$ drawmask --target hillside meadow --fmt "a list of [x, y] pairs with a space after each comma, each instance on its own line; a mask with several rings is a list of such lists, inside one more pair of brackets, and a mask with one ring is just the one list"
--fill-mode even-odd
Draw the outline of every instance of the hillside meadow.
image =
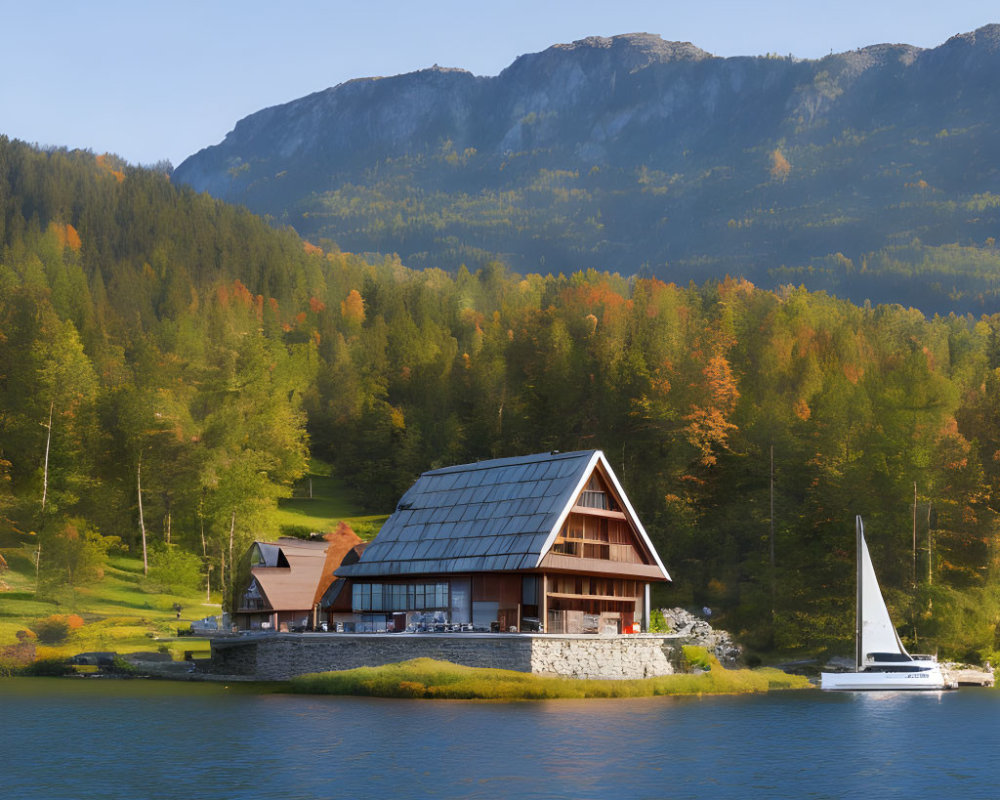
[[[109, 555], [86, 585], [38, 580], [34, 567], [38, 545], [28, 535], [17, 545], [6, 539], [7, 546], [0, 546], [0, 558], [8, 567], [0, 573], [0, 676], [29, 666], [27, 649], [17, 646], [26, 642], [34, 647], [30, 658], [39, 662], [60, 661], [82, 652], [115, 652], [121, 655], [152, 651], [169, 654], [173, 661], [183, 660], [188, 653], [197, 659], [209, 656], [209, 641], [177, 633], [182, 630], [186, 632], [191, 622], [221, 614], [223, 593], [217, 586], [209, 595], [198, 571], [186, 577], [187, 585], [166, 586], [155, 572], [152, 580], [144, 576], [141, 558], [120, 552]], [[311, 462], [312, 497], [291, 498], [282, 502], [276, 513], [287, 532], [333, 530], [343, 519], [365, 539], [375, 535], [385, 516], [350, 516], [357, 508], [323, 462]]]
[[[21, 548], [4, 548], [0, 552], [13, 567], [2, 576], [10, 589], [0, 594], [0, 674], [27, 666], [17, 648], [18, 641], [29, 641], [34, 647], [33, 659], [39, 661], [62, 660], [79, 653], [95, 651], [125, 653], [156, 651], [169, 654], [173, 660], [182, 660], [189, 651], [200, 657], [207, 656], [209, 648], [206, 640], [177, 636], [178, 629], [187, 628], [191, 621], [220, 613], [219, 593], [208, 603], [203, 589], [192, 592], [170, 593], [142, 590], [142, 561], [131, 557], [119, 556], [110, 558], [104, 568], [104, 576], [85, 587], [61, 587], [53, 592], [35, 593], [31, 551]], [[174, 603], [182, 606], [181, 619], [177, 618]], [[27, 631], [27, 639], [17, 633]]]

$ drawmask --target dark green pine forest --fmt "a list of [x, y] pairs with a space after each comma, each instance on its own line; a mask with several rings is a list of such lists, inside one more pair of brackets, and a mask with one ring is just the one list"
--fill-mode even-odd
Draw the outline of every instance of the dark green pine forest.
[[171, 184], [167, 175], [88, 152], [38, 149], [0, 137], [0, 537], [11, 542], [38, 537], [43, 567], [68, 582], [88, 580], [87, 553], [114, 548], [187, 551], [218, 579], [252, 539], [280, 534], [272, 512], [306, 471], [310, 454], [330, 462], [371, 513], [387, 513], [417, 474], [434, 466], [554, 449], [601, 448], [609, 458], [674, 579], [662, 603], [713, 607], [722, 624], [754, 649], [776, 652], [849, 652], [853, 626], [853, 515], [863, 514], [885, 594], [909, 645], [963, 659], [995, 658], [1000, 645], [1000, 316], [934, 316], [901, 305], [859, 305], [791, 285], [769, 292], [737, 278], [684, 285], [594, 270], [562, 274], [516, 274], [495, 260], [471, 270], [409, 269], [395, 257], [365, 260], [325, 240], [308, 242], [238, 208]]

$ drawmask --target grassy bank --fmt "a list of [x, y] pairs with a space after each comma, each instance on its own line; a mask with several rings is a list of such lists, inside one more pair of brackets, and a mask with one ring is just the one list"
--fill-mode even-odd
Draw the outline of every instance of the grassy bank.
[[[143, 590], [142, 562], [138, 559], [126, 556], [111, 557], [104, 569], [104, 577], [85, 587], [61, 587], [36, 593], [33, 571], [16, 568], [30, 563], [29, 556], [10, 548], [5, 550], [12, 568], [4, 575], [10, 590], [0, 594], [0, 671], [18, 664], [28, 655], [22, 650], [10, 649], [25, 641], [34, 646], [33, 660], [63, 659], [81, 652], [94, 651], [112, 651], [122, 654], [146, 651], [168, 652], [174, 660], [181, 660], [188, 650], [199, 656], [208, 654], [208, 641], [177, 636], [177, 628], [187, 628], [191, 621], [220, 613], [219, 597], [208, 603], [203, 591], [179, 594], [154, 593]], [[181, 619], [177, 619], [174, 603], [182, 606]], [[65, 624], [65, 636], [58, 632], [59, 623]]]
[[[215, 591], [209, 599], [201, 589], [175, 594], [156, 591], [144, 579], [141, 559], [123, 553], [110, 557], [103, 569], [103, 577], [84, 586], [54, 586], [39, 581], [35, 571], [35, 541], [28, 536], [9, 533], [0, 540], [0, 556], [7, 568], [0, 573], [0, 674], [15, 672], [35, 661], [57, 660], [87, 651], [113, 651], [122, 655], [143, 651], [169, 653], [173, 660], [181, 660], [188, 651], [201, 658], [210, 654], [207, 640], [176, 636], [178, 629], [188, 629], [190, 622], [221, 613], [221, 594]], [[276, 512], [282, 531], [296, 536], [332, 530], [343, 519], [364, 539], [373, 538], [386, 516], [363, 516], [345, 488], [332, 474], [329, 465], [313, 459], [310, 474], [297, 489], [297, 496], [283, 501]], [[52, 636], [52, 631], [65, 624], [65, 636]], [[179, 620], [174, 605], [182, 607]]]
[[703, 663], [711, 669], [696, 672], [636, 680], [587, 680], [541, 676], [509, 670], [474, 668], [423, 658], [382, 666], [300, 676], [290, 681], [290, 690], [297, 693], [409, 698], [512, 700], [616, 698], [680, 695], [760, 693], [774, 690], [810, 688], [809, 680], [772, 669], [746, 670], [726, 670], [701, 648], [685, 648], [689, 661]]
[[318, 459], [310, 459], [310, 473], [296, 487], [293, 497], [281, 500], [275, 517], [284, 532], [292, 535], [333, 530], [340, 521], [345, 521], [362, 539], [369, 540], [373, 538], [387, 518], [387, 515], [364, 515], [362, 509], [353, 500], [350, 493], [339, 479], [334, 476], [330, 465]]

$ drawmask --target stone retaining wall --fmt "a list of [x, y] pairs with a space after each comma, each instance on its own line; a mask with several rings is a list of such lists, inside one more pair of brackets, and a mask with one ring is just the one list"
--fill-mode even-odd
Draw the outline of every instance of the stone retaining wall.
[[251, 677], [262, 680], [283, 680], [299, 674], [380, 665], [424, 657], [475, 667], [486, 667], [580, 678], [629, 679], [671, 674], [678, 671], [682, 657], [681, 646], [688, 639], [674, 635], [643, 634], [623, 636], [504, 634], [278, 634], [249, 635], [235, 639], [213, 640], [210, 670], [215, 673]]

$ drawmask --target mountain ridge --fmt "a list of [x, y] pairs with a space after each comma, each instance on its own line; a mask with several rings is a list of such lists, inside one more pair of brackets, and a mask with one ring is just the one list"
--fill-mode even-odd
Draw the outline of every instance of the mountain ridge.
[[520, 56], [494, 77], [438, 66], [397, 76], [356, 79], [247, 116], [220, 142], [184, 160], [173, 179], [292, 225], [305, 237], [329, 239], [352, 251], [398, 252], [407, 264], [449, 267], [499, 258], [518, 270], [605, 268], [633, 273], [643, 268], [672, 281], [717, 276], [723, 266], [767, 285], [776, 267], [806, 268], [838, 252], [857, 265], [870, 252], [920, 239], [931, 245], [982, 243], [999, 219], [992, 203], [977, 217], [953, 209], [1000, 190], [996, 75], [1000, 68], [1000, 25], [991, 24], [927, 49], [904, 44], [877, 44], [816, 59], [768, 56], [717, 57], [688, 42], [675, 42], [647, 33], [594, 36]]

